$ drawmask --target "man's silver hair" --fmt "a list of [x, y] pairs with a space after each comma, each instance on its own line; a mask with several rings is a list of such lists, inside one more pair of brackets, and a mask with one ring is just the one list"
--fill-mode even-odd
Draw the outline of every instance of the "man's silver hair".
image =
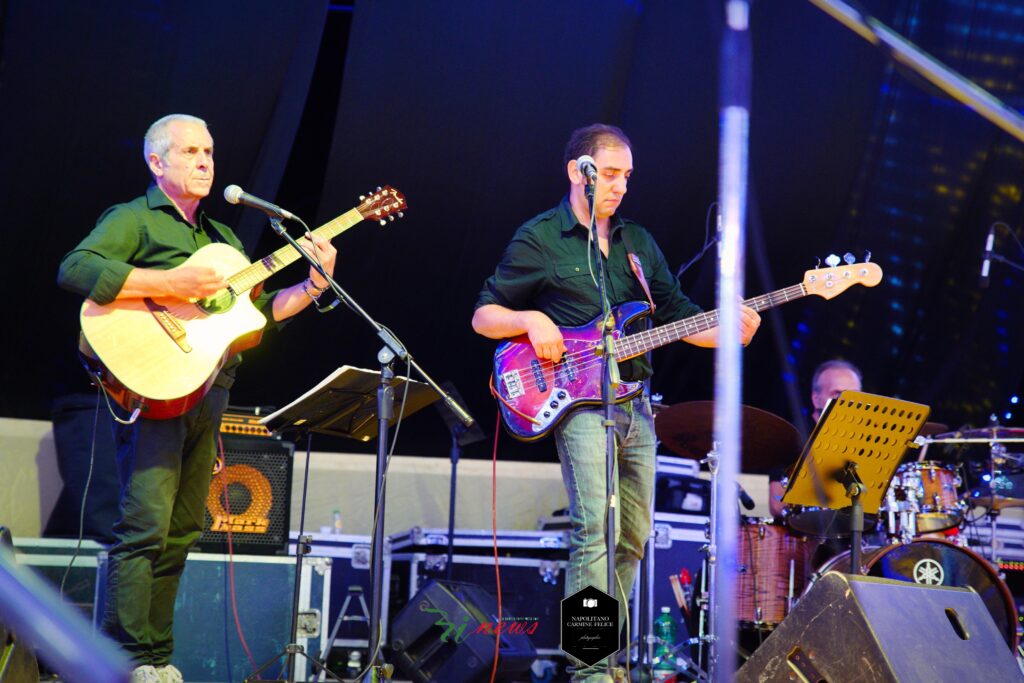
[[832, 359], [821, 363], [816, 369], [812, 378], [812, 392], [816, 393], [821, 390], [820, 383], [820, 377], [825, 371], [836, 369], [847, 370], [853, 373], [857, 378], [858, 382], [863, 383], [862, 374], [858, 367], [851, 362], [841, 359]]
[[155, 153], [162, 159], [166, 157], [171, 145], [171, 136], [168, 129], [170, 124], [174, 122], [185, 122], [197, 124], [208, 128], [205, 121], [197, 117], [185, 114], [170, 114], [159, 119], [150, 126], [144, 137], [144, 159], [148, 166], [150, 154]]

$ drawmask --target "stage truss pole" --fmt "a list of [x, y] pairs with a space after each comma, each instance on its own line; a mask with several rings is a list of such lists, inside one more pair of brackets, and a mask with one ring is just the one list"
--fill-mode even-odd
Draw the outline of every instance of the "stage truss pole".
[[735, 661], [730, 644], [736, 641], [735, 596], [734, 577], [738, 531], [737, 478], [741, 450], [742, 350], [740, 331], [740, 304], [744, 282], [745, 226], [747, 195], [751, 46], [749, 32], [750, 3], [746, 0], [725, 0], [725, 18], [721, 45], [720, 84], [719, 204], [722, 213], [718, 277], [719, 343], [716, 351], [714, 436], [717, 473], [714, 479], [716, 508], [709, 547], [709, 559], [711, 563], [709, 651], [708, 677], [717, 683], [731, 683], [735, 673]]

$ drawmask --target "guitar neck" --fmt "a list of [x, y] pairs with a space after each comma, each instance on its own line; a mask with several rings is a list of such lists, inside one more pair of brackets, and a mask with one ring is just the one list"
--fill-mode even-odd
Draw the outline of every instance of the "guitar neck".
[[[654, 349], [707, 330], [717, 327], [719, 323], [719, 310], [708, 311], [668, 324], [621, 338], [616, 344], [616, 356], [619, 361], [642, 355]], [[803, 283], [745, 300], [743, 304], [759, 312], [807, 296]]]
[[[262, 282], [281, 269], [302, 257], [291, 244], [287, 244], [269, 255], [229, 277], [228, 281], [232, 290], [237, 294], [247, 291]], [[364, 219], [358, 208], [354, 208], [312, 231], [313, 234], [330, 239], [340, 234]]]

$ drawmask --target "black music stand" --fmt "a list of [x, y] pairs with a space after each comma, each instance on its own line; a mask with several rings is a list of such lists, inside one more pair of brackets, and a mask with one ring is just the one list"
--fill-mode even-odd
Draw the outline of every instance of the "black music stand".
[[[457, 473], [458, 463], [461, 457], [462, 447], [482, 440], [486, 437], [478, 423], [474, 422], [472, 426], [467, 426], [452, 413], [443, 406], [437, 404], [437, 408], [451, 435], [450, 459], [451, 463], [448, 526], [448, 541], [446, 571], [446, 577], [449, 581], [453, 580], [453, 570], [454, 566], [453, 557], [454, 549]], [[447, 381], [440, 384], [460, 405], [465, 403], [452, 382]]]
[[921, 447], [916, 438], [931, 412], [928, 406], [883, 396], [853, 391], [845, 391], [827, 404], [801, 454], [782, 500], [783, 504], [827, 507], [834, 510], [850, 507], [851, 527], [851, 574], [860, 574], [861, 539], [864, 526], [864, 513], [877, 514], [890, 483], [907, 449]]
[[[345, 365], [335, 370], [316, 386], [289, 404], [259, 421], [273, 432], [313, 432], [351, 438], [365, 443], [377, 436], [376, 392], [381, 383], [380, 372]], [[399, 377], [391, 380], [390, 384], [395, 393], [396, 404], [395, 411], [406, 417], [438, 400], [440, 396], [423, 382], [411, 380], [403, 409], [401, 402], [405, 390], [406, 378]]]
[[[297, 639], [302, 560], [311, 550], [312, 537], [303, 535], [312, 433], [320, 433], [351, 438], [365, 442], [377, 436], [380, 423], [377, 413], [377, 395], [382, 383], [381, 372], [346, 366], [342, 366], [300, 397], [259, 421], [273, 432], [307, 436], [305, 471], [300, 507], [300, 521], [296, 547], [296, 560], [290, 638]], [[390, 378], [388, 384], [396, 397], [397, 411], [393, 411], [388, 423], [393, 425], [395, 413], [405, 417], [438, 400], [440, 396], [426, 383], [404, 378]], [[297, 655], [306, 658], [317, 668], [340, 680], [340, 676], [326, 668], [327, 653], [323, 653], [323, 662], [313, 659], [297, 642], [289, 642], [283, 650], [258, 668], [245, 681], [257, 680], [260, 673], [282, 657], [286, 657], [285, 666], [288, 681], [294, 681], [294, 663]], [[376, 579], [372, 587], [377, 605], [381, 589]], [[372, 632], [380, 624], [368, 624]], [[381, 491], [381, 481], [375, 485]], [[376, 520], [374, 524], [382, 524], [383, 520]], [[377, 560], [381, 550], [376, 549]]]

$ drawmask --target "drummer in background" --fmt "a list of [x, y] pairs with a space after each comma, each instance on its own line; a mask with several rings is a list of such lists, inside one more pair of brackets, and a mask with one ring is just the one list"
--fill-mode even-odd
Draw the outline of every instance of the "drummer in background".
[[[860, 370], [852, 363], [838, 358], [824, 362], [817, 367], [812, 378], [811, 388], [812, 418], [816, 423], [828, 401], [836, 398], [845, 390], [862, 391], [862, 376]], [[780, 468], [769, 473], [769, 506], [772, 517], [781, 517], [785, 506], [782, 501], [785, 490], [782, 480], [786, 472]]]

